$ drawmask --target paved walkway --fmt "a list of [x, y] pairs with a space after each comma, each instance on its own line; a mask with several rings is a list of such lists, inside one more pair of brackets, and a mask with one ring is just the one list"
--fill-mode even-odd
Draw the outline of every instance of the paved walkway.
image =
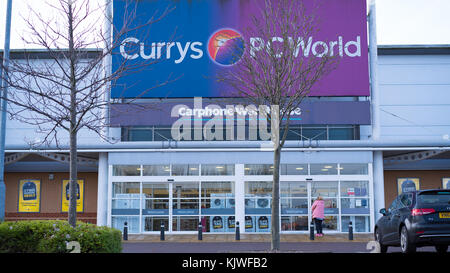
[[[160, 242], [123, 242], [123, 253], [211, 253], [255, 253], [262, 254], [269, 253], [270, 247], [270, 243], [240, 242], [224, 242], [218, 243], [208, 242], [194, 243]], [[280, 244], [280, 252], [283, 253], [369, 253], [373, 251], [373, 248], [367, 246], [367, 243], [357, 242], [301, 242], [293, 243], [285, 242]], [[417, 248], [417, 252], [435, 252], [434, 247]], [[387, 253], [400, 253], [401, 251], [399, 247], [389, 247]]]
[[[236, 242], [235, 238], [235, 234], [208, 234], [204, 233], [202, 241], [198, 241], [198, 234], [166, 234], [164, 242], [190, 242], [194, 243], [205, 242]], [[360, 234], [354, 234], [353, 241], [349, 241], [347, 233], [336, 233], [334, 234], [326, 234], [322, 237], [315, 237], [315, 242], [362, 242], [366, 243], [373, 240], [373, 234], [369, 233]], [[271, 234], [240, 234], [240, 242], [269, 243], [271, 242]], [[289, 242], [293, 243], [302, 242], [311, 242], [309, 234], [304, 233], [302, 234], [281, 234], [280, 238], [282, 242]], [[128, 242], [161, 242], [159, 234], [143, 234], [139, 235], [128, 235]]]
[[[241, 240], [236, 242], [234, 234], [204, 234], [201, 242], [196, 234], [189, 235], [165, 235], [165, 241], [160, 241], [160, 235], [129, 235], [128, 241], [123, 241], [123, 253], [262, 253], [268, 253], [271, 246], [271, 234], [241, 234]], [[285, 253], [369, 253], [373, 251], [373, 247], [368, 246], [368, 243], [373, 240], [373, 235], [368, 233], [366, 234], [354, 234], [354, 240], [348, 240], [348, 234], [327, 234], [323, 237], [317, 238], [313, 241], [309, 240], [309, 234], [281, 234], [280, 252]], [[423, 248], [418, 248], [417, 252], [435, 252], [434, 247], [425, 247]], [[401, 252], [399, 247], [389, 247], [388, 253], [397, 253]]]

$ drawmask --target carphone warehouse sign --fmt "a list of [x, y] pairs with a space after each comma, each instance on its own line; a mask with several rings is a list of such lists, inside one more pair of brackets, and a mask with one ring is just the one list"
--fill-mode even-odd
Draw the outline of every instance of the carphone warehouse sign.
[[[144, 70], [119, 78], [112, 90], [112, 98], [133, 98], [138, 96], [144, 91], [164, 81], [171, 76], [175, 81], [146, 93], [144, 97], [156, 98], [167, 97], [229, 97], [233, 93], [217, 83], [216, 75], [222, 69], [231, 69], [243, 54], [251, 54], [264, 49], [267, 43], [260, 37], [246, 37], [242, 34], [251, 23], [252, 16], [259, 14], [264, 1], [258, 0], [199, 0], [195, 1], [183, 0], [139, 0], [137, 5], [136, 16], [131, 27], [142, 25], [156, 14], [160, 13], [170, 6], [175, 8], [159, 21], [146, 28], [131, 32], [120, 41], [121, 45], [113, 56], [113, 70], [125, 60], [132, 63], [146, 61], [155, 63]], [[327, 54], [340, 58], [337, 69], [321, 79], [312, 90], [311, 96], [369, 96], [368, 56], [366, 16], [366, 4], [364, 0], [304, 0], [307, 5], [313, 2], [319, 3], [321, 8], [316, 12], [319, 19], [319, 32], [309, 37], [288, 37], [300, 44], [294, 55], [295, 58], [320, 58]], [[130, 13], [126, 1], [114, 0], [114, 24], [117, 29], [123, 27], [125, 15]], [[278, 37], [273, 37], [272, 42], [277, 41]], [[251, 47], [246, 49], [245, 45], [250, 43]]]

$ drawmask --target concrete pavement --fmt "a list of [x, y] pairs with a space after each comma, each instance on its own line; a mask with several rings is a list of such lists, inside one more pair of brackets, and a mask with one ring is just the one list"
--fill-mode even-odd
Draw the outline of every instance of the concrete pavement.
[[[199, 241], [197, 235], [192, 234], [188, 235], [166, 235], [164, 241], [161, 241], [159, 235], [130, 235], [128, 241], [123, 241], [123, 253], [262, 253], [268, 253], [270, 249], [270, 234], [241, 234], [241, 241], [236, 241], [234, 235], [228, 234], [203, 234], [203, 241]], [[372, 234], [354, 234], [354, 240], [349, 242], [347, 234], [327, 234], [323, 237], [317, 238], [313, 241], [309, 240], [309, 234], [283, 234], [281, 237], [280, 252], [285, 253], [369, 253], [374, 251], [374, 247], [367, 244], [374, 239]], [[435, 252], [434, 247], [425, 247], [423, 248], [418, 248], [418, 252]], [[390, 247], [387, 253], [399, 253], [401, 252], [399, 247]]]

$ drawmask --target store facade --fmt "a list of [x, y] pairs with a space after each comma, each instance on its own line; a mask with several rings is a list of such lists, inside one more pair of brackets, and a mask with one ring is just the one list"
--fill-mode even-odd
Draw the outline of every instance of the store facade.
[[[188, 65], [198, 59], [185, 60], [174, 71], [185, 71], [192, 82], [180, 82], [175, 85], [173, 97], [167, 96], [167, 90], [161, 89], [146, 98], [140, 98], [137, 102], [153, 106], [136, 112], [126, 104], [114, 104], [110, 109], [109, 144], [86, 130], [79, 133], [79, 157], [90, 159], [92, 164], [80, 168], [79, 178], [84, 180], [84, 207], [79, 219], [123, 230], [126, 221], [131, 234], [158, 234], [162, 223], [169, 234], [195, 233], [200, 223], [205, 233], [233, 233], [238, 221], [242, 233], [270, 233], [271, 209], [271, 189], [273, 156], [267, 139], [262, 138], [260, 128], [252, 132], [251, 121], [239, 115], [236, 106], [243, 104], [241, 99], [216, 96], [208, 82], [201, 81], [201, 77], [190, 73], [218, 68], [209, 58], [206, 50], [200, 65]], [[355, 12], [361, 32], [348, 34], [335, 32], [334, 37], [338, 42], [341, 34], [354, 42], [349, 53], [356, 53], [359, 35], [361, 57], [344, 57], [345, 62], [358, 60], [352, 69], [339, 71], [345, 76], [340, 83], [340, 90], [330, 88], [332, 80], [306, 100], [292, 121], [281, 157], [280, 180], [280, 219], [282, 233], [308, 233], [311, 220], [311, 204], [319, 195], [325, 198], [325, 233], [347, 233], [349, 220], [353, 223], [354, 233], [369, 233], [380, 215], [377, 210], [388, 205], [410, 180], [417, 189], [446, 187], [450, 178], [449, 110], [448, 75], [450, 71], [450, 46], [405, 46], [379, 47], [377, 68], [379, 72], [378, 91], [381, 130], [379, 139], [373, 141], [373, 100], [369, 82], [366, 24], [366, 12], [365, 7]], [[41, 219], [63, 219], [68, 214], [63, 210], [64, 182], [68, 176], [67, 158], [68, 146], [51, 144], [32, 151], [26, 139], [39, 137], [36, 129], [14, 120], [7, 120], [6, 154], [13, 159], [6, 164], [6, 220]], [[20, 183], [24, 180], [40, 181], [40, 204], [37, 212], [25, 212], [20, 210]], [[235, 111], [232, 122], [223, 118], [223, 132], [219, 133], [206, 126], [211, 119], [203, 114], [210, 109], [229, 109], [230, 104]], [[220, 27], [215, 23], [206, 30], [185, 32], [206, 45], [211, 34]], [[175, 139], [171, 131], [187, 121], [193, 127], [181, 140]], [[153, 75], [144, 74], [142, 79], [128, 79], [129, 83], [145, 82], [165, 74], [163, 68]], [[200, 116], [190, 115], [188, 109], [205, 110]], [[45, 52], [31, 52], [40, 60], [47, 59]], [[381, 168], [376, 158], [375, 153], [381, 153]], [[12, 59], [21, 59], [22, 53], [12, 54]], [[135, 89], [128, 99], [135, 99]], [[191, 1], [179, 1], [183, 6]], [[48, 153], [43, 161], [42, 152]], [[20, 157], [24, 152], [31, 156]], [[195, 97], [203, 100], [197, 104]]]
[[[236, 222], [240, 223], [242, 232], [270, 232], [273, 155], [268, 148], [270, 136], [261, 116], [255, 117], [248, 113], [250, 106], [257, 110], [261, 105], [248, 105], [243, 98], [236, 98], [233, 93], [214, 79], [224, 69], [233, 70], [234, 63], [224, 65], [213, 52], [216, 39], [222, 39], [224, 49], [229, 40], [245, 42], [249, 39], [251, 46], [245, 51], [255, 52], [272, 44], [248, 31], [253, 16], [259, 16], [264, 3], [260, 1], [180, 1], [175, 9], [165, 16], [163, 25], [157, 25], [150, 38], [138, 32], [122, 40], [123, 46], [113, 60], [113, 70], [115, 62], [165, 58], [157, 73], [143, 72], [119, 79], [111, 94], [113, 98], [134, 98], [153, 81], [158, 81], [172, 73], [183, 75], [175, 81], [142, 95], [138, 102], [145, 110], [137, 110], [126, 104], [113, 104], [110, 113], [111, 134], [128, 145], [144, 147], [133, 152], [112, 152], [108, 154], [108, 225], [120, 228], [127, 222], [131, 233], [160, 232], [162, 222], [169, 233], [195, 232], [201, 223], [205, 232], [233, 232]], [[287, 141], [309, 143], [325, 140], [356, 140], [367, 137], [361, 127], [370, 127], [370, 116], [366, 5], [360, 1], [349, 1], [344, 5], [339, 1], [328, 1], [317, 11], [322, 19], [319, 26], [324, 29], [313, 37], [288, 37], [302, 40], [298, 58], [320, 58], [325, 54], [340, 56], [339, 67], [328, 75], [292, 115]], [[326, 198], [326, 227], [332, 232], [347, 232], [349, 220], [356, 224], [356, 232], [369, 232], [374, 219], [373, 210], [372, 153], [342, 149], [336, 152], [291, 150], [282, 153], [280, 192], [281, 196], [281, 212], [282, 232], [307, 232], [311, 221], [310, 204], [320, 195]], [[160, 10], [171, 1], [141, 2], [137, 9], [137, 16], [148, 16], [143, 10]], [[114, 23], [119, 30], [124, 23], [122, 14], [127, 14], [123, 1], [114, 1]], [[173, 45], [167, 42], [174, 26], [184, 37]], [[179, 59], [174, 46], [181, 50], [185, 42], [190, 55], [180, 53]], [[314, 9], [312, 2], [306, 2], [308, 13]], [[120, 87], [130, 85], [134, 85], [124, 94]], [[342, 24], [342, 14], [347, 14], [346, 21], [351, 23]], [[283, 38], [273, 37], [272, 42], [280, 42]], [[216, 54], [227, 54], [219, 51], [223, 48], [218, 45]], [[159, 141], [163, 149], [150, 149], [157, 146]]]
[[[110, 206], [108, 224], [118, 228], [123, 227], [125, 220], [129, 225], [130, 233], [160, 232], [162, 222], [169, 233], [183, 233], [196, 232], [200, 223], [204, 232], [234, 232], [236, 221], [240, 223], [241, 230], [249, 233], [260, 232], [270, 232], [272, 184], [272, 175], [271, 152], [213, 152], [200, 151], [195, 153], [189, 152], [156, 154], [146, 153], [109, 153], [109, 170]], [[311, 221], [310, 206], [319, 195], [325, 198], [325, 229], [330, 232], [347, 232], [349, 220], [356, 224], [356, 232], [369, 232], [373, 220], [372, 197], [371, 153], [345, 152], [325, 152], [300, 155], [298, 152], [285, 152], [282, 157], [280, 186], [281, 204], [281, 231], [286, 232], [307, 232]]]

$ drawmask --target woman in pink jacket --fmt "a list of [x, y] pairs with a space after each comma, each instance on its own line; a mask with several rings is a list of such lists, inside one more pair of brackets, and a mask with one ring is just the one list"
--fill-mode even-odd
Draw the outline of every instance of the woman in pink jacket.
[[324, 201], [322, 197], [320, 196], [318, 196], [318, 197], [314, 202], [311, 208], [312, 210], [312, 217], [314, 220], [317, 232], [316, 237], [321, 237], [323, 236], [322, 229], [322, 222], [324, 219]]

